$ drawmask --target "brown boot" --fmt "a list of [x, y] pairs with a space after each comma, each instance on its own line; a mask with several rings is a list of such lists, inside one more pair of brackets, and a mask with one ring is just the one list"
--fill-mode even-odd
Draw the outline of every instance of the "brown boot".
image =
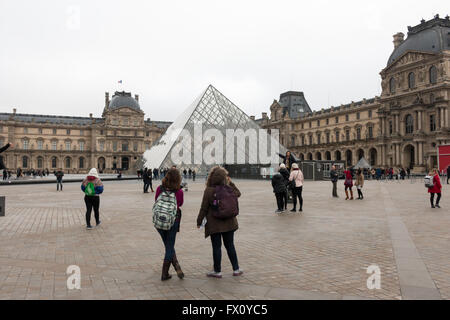
[[350, 191], [351, 196], [350, 200], [351, 200], [355, 199], [353, 197], [353, 192], [351, 188]]
[[177, 273], [177, 276], [181, 279], [185, 278], [184, 277], [184, 273], [183, 273], [181, 268], [179, 264], [175, 253], [172, 260], [172, 264]]
[[345, 190], [346, 197], [345, 200], [348, 200], [349, 199], [348, 192], [349, 191]]
[[161, 281], [164, 281], [172, 278], [172, 276], [168, 273], [171, 263], [171, 261], [165, 260], [164, 259], [162, 270]]

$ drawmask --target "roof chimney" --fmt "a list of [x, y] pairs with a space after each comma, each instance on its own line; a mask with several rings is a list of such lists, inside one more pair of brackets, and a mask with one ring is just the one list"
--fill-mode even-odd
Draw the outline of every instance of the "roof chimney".
[[262, 118], [265, 118], [263, 119], [267, 118], [267, 112], [263, 112], [262, 114]]
[[13, 113], [15, 116], [17, 109], [16, 108], [13, 108]]
[[135, 94], [135, 99], [138, 103], [139, 101], [139, 95], [137, 94]]
[[400, 45], [404, 40], [404, 34], [401, 32], [398, 33], [393, 36], [394, 49], [395, 48], [396, 48], [400, 46]]
[[91, 112], [89, 115], [90, 118], [93, 118], [93, 114]]
[[109, 93], [107, 92], [105, 92], [105, 108], [108, 108], [109, 104]]

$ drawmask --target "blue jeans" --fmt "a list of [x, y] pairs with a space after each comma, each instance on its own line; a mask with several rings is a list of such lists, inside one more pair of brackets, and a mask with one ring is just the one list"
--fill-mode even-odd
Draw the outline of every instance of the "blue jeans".
[[165, 247], [165, 255], [164, 260], [171, 261], [172, 261], [173, 257], [175, 253], [175, 244], [176, 236], [179, 226], [180, 221], [175, 221], [175, 222], [171, 229], [169, 230], [165, 230], [157, 229], [157, 230], [161, 236], [162, 239]]
[[239, 270], [238, 260], [234, 244], [234, 231], [230, 231], [228, 232], [211, 234], [210, 236], [212, 244], [213, 251], [214, 271], [217, 272], [221, 272], [221, 264], [222, 252], [221, 254], [222, 238], [223, 238], [224, 245], [233, 268], [233, 271]]

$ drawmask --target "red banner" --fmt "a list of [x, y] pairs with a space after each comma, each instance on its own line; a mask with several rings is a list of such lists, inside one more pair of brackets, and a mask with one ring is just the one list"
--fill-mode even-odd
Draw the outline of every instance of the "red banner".
[[450, 166], [450, 145], [440, 145], [442, 146], [438, 146], [438, 156], [439, 170], [441, 174], [445, 174], [447, 170], [447, 167]]

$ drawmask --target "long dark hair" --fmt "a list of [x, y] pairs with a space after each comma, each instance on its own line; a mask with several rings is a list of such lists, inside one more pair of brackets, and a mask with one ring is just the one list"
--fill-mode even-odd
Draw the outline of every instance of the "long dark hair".
[[176, 168], [171, 168], [162, 180], [162, 184], [163, 188], [169, 191], [177, 191], [180, 189], [181, 185], [181, 176], [179, 172]]
[[218, 185], [223, 185], [227, 184], [227, 180], [228, 172], [225, 168], [218, 166], [216, 166], [211, 169], [208, 175], [208, 178], [206, 184], [207, 187], [212, 187]]

